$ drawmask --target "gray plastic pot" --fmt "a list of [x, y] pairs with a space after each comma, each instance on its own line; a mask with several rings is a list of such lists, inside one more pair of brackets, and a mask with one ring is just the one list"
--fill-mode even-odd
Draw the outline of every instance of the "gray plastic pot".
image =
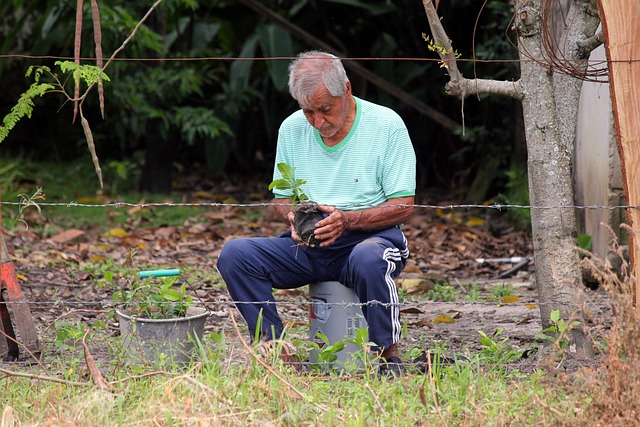
[[165, 357], [165, 361], [178, 364], [190, 363], [195, 355], [196, 340], [202, 340], [206, 318], [208, 314], [203, 307], [190, 307], [186, 317], [166, 319], [152, 319], [130, 316], [120, 309], [116, 309], [123, 341], [123, 345], [126, 350], [129, 361], [135, 363], [153, 363]]

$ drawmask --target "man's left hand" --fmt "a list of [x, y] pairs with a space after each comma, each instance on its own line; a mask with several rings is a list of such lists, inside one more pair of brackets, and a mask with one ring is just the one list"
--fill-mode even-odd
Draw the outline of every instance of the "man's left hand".
[[349, 221], [345, 212], [333, 206], [320, 205], [317, 209], [329, 215], [326, 218], [316, 223], [316, 228], [314, 234], [317, 239], [322, 241], [321, 246], [328, 246], [335, 242], [348, 228]]

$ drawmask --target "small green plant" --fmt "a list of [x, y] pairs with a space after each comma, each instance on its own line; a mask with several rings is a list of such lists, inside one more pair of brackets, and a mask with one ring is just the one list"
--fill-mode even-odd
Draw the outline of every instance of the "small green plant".
[[553, 310], [550, 314], [550, 320], [552, 325], [543, 329], [535, 335], [535, 338], [553, 343], [559, 350], [563, 350], [570, 346], [571, 342], [567, 336], [570, 330], [580, 325], [582, 322], [575, 321], [568, 323], [560, 317], [560, 313], [559, 310]]
[[323, 214], [318, 208], [318, 204], [308, 199], [301, 186], [307, 183], [305, 179], [294, 179], [295, 168], [291, 168], [287, 163], [282, 162], [276, 165], [283, 178], [270, 182], [269, 189], [292, 190], [291, 201], [291, 206], [295, 216], [293, 225], [296, 232], [302, 242], [311, 245], [315, 245], [322, 242], [314, 237], [315, 227], [316, 223], [324, 218]]
[[493, 363], [500, 364], [508, 363], [522, 357], [522, 352], [512, 346], [507, 344], [508, 337], [498, 340], [504, 329], [499, 327], [490, 338], [484, 331], [477, 331], [481, 336], [480, 342], [484, 348], [480, 352], [480, 354]]
[[429, 300], [447, 302], [452, 302], [456, 300], [459, 294], [459, 292], [453, 285], [446, 283], [443, 284], [437, 283], [434, 288], [435, 289], [430, 289], [427, 293], [427, 297]]
[[[376, 344], [368, 340], [368, 332], [366, 328], [357, 328], [353, 337], [341, 339], [336, 341], [332, 344], [326, 334], [318, 332], [314, 340], [310, 341], [298, 339], [293, 340], [294, 345], [305, 353], [311, 353], [316, 362], [309, 365], [312, 370], [319, 371], [326, 373], [337, 372], [341, 370], [349, 372], [362, 369], [370, 366], [370, 348]], [[345, 361], [338, 361], [338, 353], [344, 350], [350, 344], [354, 344], [360, 349], [349, 353], [349, 359]]]
[[287, 190], [291, 189], [293, 193], [291, 198], [292, 202], [292, 207], [299, 203], [308, 200], [308, 197], [302, 189], [302, 185], [306, 184], [306, 180], [302, 179], [294, 179], [294, 174], [296, 167], [292, 168], [286, 163], [282, 162], [277, 164], [277, 167], [283, 178], [272, 181], [269, 187], [269, 191], [275, 188], [281, 190]]
[[41, 209], [37, 201], [45, 199], [45, 194], [39, 186], [31, 196], [23, 193], [19, 194], [18, 197], [20, 200], [19, 204], [18, 213], [11, 224], [11, 228], [15, 227], [16, 223], [20, 222], [28, 229], [28, 224], [23, 218], [25, 210], [30, 207], [33, 207], [38, 210], [38, 213], [41, 213]]
[[67, 321], [60, 321], [53, 324], [56, 331], [56, 337], [54, 343], [55, 346], [64, 350], [73, 350], [77, 344], [82, 341], [84, 335], [85, 329], [83, 325], [80, 321], [71, 322]]
[[332, 344], [330, 342], [326, 334], [318, 333], [316, 336], [316, 340], [320, 340], [320, 342], [314, 341], [309, 342], [311, 350], [314, 354], [316, 362], [311, 364], [310, 365], [312, 369], [323, 371], [331, 371], [336, 369], [332, 365], [338, 358], [337, 353], [345, 349], [347, 342], [346, 340], [339, 340]]
[[504, 297], [509, 296], [514, 294], [514, 289], [510, 283], [505, 283], [499, 284], [490, 289], [491, 295], [487, 299], [490, 301], [503, 301]]
[[[140, 281], [133, 281], [128, 289], [123, 289], [116, 291], [113, 295], [113, 300], [114, 304], [123, 306], [127, 314], [138, 317], [156, 319], [166, 318], [185, 317], [188, 308], [193, 304], [193, 298], [186, 293], [186, 285], [184, 282], [178, 289], [174, 288], [177, 278], [173, 277], [168, 277], [160, 279], [146, 279]], [[106, 271], [104, 276], [106, 283], [112, 283], [114, 275], [112, 271]]]
[[464, 297], [464, 301], [478, 301], [480, 300], [480, 296], [483, 290], [481, 285], [477, 283], [472, 283], [468, 285], [468, 290]]

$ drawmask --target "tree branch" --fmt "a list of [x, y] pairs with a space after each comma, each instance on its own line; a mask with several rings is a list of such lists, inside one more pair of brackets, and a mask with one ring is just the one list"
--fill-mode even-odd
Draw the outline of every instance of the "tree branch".
[[0, 368], [0, 373], [4, 374], [11, 377], [18, 377], [27, 378], [33, 380], [39, 380], [46, 381], [63, 384], [71, 386], [80, 387], [91, 387], [92, 384], [88, 382], [80, 382], [70, 381], [59, 378], [21, 372]]
[[457, 63], [451, 42], [441, 23], [436, 10], [431, 0], [423, 0], [423, 4], [433, 38], [438, 47], [437, 52], [444, 64], [452, 81], [456, 81], [462, 79], [462, 75], [458, 69]]
[[423, 0], [423, 4], [428, 20], [434, 43], [436, 44], [436, 50], [442, 61], [449, 75], [450, 81], [445, 85], [445, 90], [448, 95], [452, 95], [464, 97], [473, 94], [481, 94], [481, 93], [502, 95], [521, 100], [524, 96], [524, 92], [520, 80], [514, 82], [478, 79], [468, 79], [464, 78], [458, 68], [455, 54], [450, 39], [443, 27], [432, 0]]
[[456, 81], [452, 80], [445, 85], [445, 92], [450, 95], [466, 97], [472, 94], [491, 94], [507, 96], [511, 97], [515, 99], [522, 100], [524, 96], [524, 92], [521, 80], [513, 81], [505, 81], [481, 79], [471, 79], [461, 78]]

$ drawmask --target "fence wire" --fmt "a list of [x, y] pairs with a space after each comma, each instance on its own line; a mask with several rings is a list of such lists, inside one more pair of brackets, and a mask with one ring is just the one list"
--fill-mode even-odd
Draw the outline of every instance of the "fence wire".
[[[115, 57], [110, 60], [114, 62], [203, 62], [208, 61], [225, 62], [248, 61], [292, 61], [298, 58], [295, 56], [279, 56], [277, 57], [159, 57], [121, 58]], [[414, 62], [432, 62], [441, 63], [443, 59], [431, 57], [342, 57], [340, 61], [379, 62], [385, 61]], [[73, 61], [76, 59], [72, 56], [54, 55], [36, 55], [17, 53], [11, 54], [0, 54], [0, 59], [32, 59]], [[488, 59], [460, 57], [455, 59], [458, 62], [479, 63], [515, 63], [539, 62], [539, 60], [533, 58], [529, 59], [513, 58], [501, 59]], [[611, 60], [595, 59], [584, 60], [592, 67], [597, 66], [605, 67], [609, 63], [623, 63], [628, 64], [640, 62], [639, 58], [630, 58], [624, 59]], [[95, 63], [98, 58], [92, 57], [80, 57], [80, 61]]]
[[[483, 306], [499, 308], [504, 307], [520, 307], [530, 309], [535, 309], [544, 305], [583, 308], [587, 306], [601, 306], [598, 301], [587, 301], [580, 303], [567, 303], [531, 301], [506, 302], [496, 301], [434, 301], [430, 300], [424, 301], [405, 301], [390, 303], [374, 300], [362, 303], [348, 302], [323, 302], [323, 305], [332, 306], [338, 306], [347, 308], [371, 306], [381, 306], [385, 308], [396, 307], [408, 309], [417, 309], [427, 306], [452, 308], [453, 307]], [[118, 306], [138, 305], [138, 303], [129, 303], [125, 302], [113, 303], [104, 300], [80, 301], [59, 300], [55, 301], [24, 301], [1, 301], [0, 305], [8, 306], [26, 304], [31, 306], [82, 307], [95, 306], [97, 310], [108, 309]], [[245, 305], [276, 306], [296, 306], [307, 307], [314, 302], [311, 297], [305, 301], [276, 300], [272, 301], [236, 301], [230, 300], [208, 301], [195, 301], [190, 305], [205, 307], [215, 306], [234, 307]], [[154, 303], [154, 305], [172, 305], [168, 303]]]
[[[129, 208], [136, 207], [140, 208], [155, 207], [200, 207], [213, 208], [236, 207], [257, 208], [275, 206], [280, 205], [273, 202], [240, 203], [212, 202], [174, 202], [170, 201], [160, 202], [123, 202], [117, 201], [106, 203], [80, 203], [75, 201], [65, 202], [41, 202], [33, 203], [0, 201], [0, 205], [15, 206], [28, 206], [80, 208]], [[590, 205], [532, 205], [510, 204], [452, 204], [442, 205], [420, 204], [399, 204], [392, 207], [412, 207], [420, 209], [443, 209], [447, 210], [462, 209], [490, 209], [499, 211], [511, 209], [547, 210], [570, 209], [597, 210], [640, 209], [640, 205], [615, 205], [611, 206], [594, 204]], [[362, 208], [373, 207], [373, 205], [358, 204], [340, 205], [339, 208]]]

